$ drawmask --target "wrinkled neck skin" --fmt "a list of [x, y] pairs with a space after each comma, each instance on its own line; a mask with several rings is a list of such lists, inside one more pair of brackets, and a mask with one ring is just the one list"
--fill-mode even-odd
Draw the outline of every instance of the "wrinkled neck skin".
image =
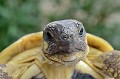
[[[52, 64], [48, 63], [51, 62], [43, 56], [45, 55], [40, 55], [38, 59], [39, 60], [37, 64], [40, 68], [40, 69], [43, 73], [45, 75], [46, 79], [72, 79], [72, 77], [75, 66], [55, 66], [55, 65], [51, 63]], [[42, 52], [42, 54], [43, 54], [43, 53]], [[40, 63], [39, 64], [39, 62], [40, 62]]]
[[51, 65], [46, 63], [47, 64], [44, 64], [42, 69], [44, 70], [42, 70], [47, 79], [71, 79], [73, 73], [74, 67], [60, 66], [59, 67]]

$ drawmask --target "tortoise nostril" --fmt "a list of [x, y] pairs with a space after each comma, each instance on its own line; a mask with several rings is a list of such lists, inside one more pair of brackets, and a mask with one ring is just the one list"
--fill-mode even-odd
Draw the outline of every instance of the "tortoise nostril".
[[62, 50], [64, 48], [60, 46], [59, 49]]
[[63, 39], [67, 39], [68, 37], [69, 36], [64, 34], [62, 37]]
[[65, 40], [69, 40], [74, 36], [71, 34], [67, 35], [62, 35], [62, 38]]
[[69, 38], [72, 38], [73, 36], [74, 35], [69, 35]]

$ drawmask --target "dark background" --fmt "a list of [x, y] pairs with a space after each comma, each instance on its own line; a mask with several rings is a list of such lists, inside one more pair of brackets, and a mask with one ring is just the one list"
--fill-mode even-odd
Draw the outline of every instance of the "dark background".
[[81, 21], [85, 27], [87, 32], [88, 32], [101, 37], [103, 38], [112, 44], [114, 48], [119, 50], [120, 48], [120, 0], [0, 0], [0, 51], [2, 50], [22, 36], [31, 33], [41, 31], [44, 27], [44, 26], [50, 22], [55, 20], [68, 19], [75, 19]]

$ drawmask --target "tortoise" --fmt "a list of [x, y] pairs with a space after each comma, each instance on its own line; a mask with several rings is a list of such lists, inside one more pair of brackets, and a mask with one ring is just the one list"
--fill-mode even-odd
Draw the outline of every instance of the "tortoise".
[[0, 79], [103, 79], [107, 76], [105, 76], [99, 72], [98, 65], [94, 65], [93, 61], [95, 58], [99, 58], [99, 56], [105, 52], [113, 51], [114, 50], [112, 46], [106, 41], [103, 39], [99, 37], [86, 32], [84, 27], [82, 23], [76, 20], [70, 19], [66, 19], [68, 20], [61, 20], [52, 22], [46, 25], [46, 26], [43, 31], [26, 35], [21, 38], [20, 39], [9, 46], [0, 53]]

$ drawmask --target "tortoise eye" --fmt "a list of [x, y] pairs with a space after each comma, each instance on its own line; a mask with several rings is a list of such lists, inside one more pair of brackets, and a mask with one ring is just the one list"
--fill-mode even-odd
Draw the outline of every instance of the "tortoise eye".
[[53, 37], [51, 33], [49, 31], [48, 33], [47, 31], [46, 36], [48, 40], [53, 40]]
[[82, 36], [84, 31], [82, 27], [79, 32], [79, 35]]

